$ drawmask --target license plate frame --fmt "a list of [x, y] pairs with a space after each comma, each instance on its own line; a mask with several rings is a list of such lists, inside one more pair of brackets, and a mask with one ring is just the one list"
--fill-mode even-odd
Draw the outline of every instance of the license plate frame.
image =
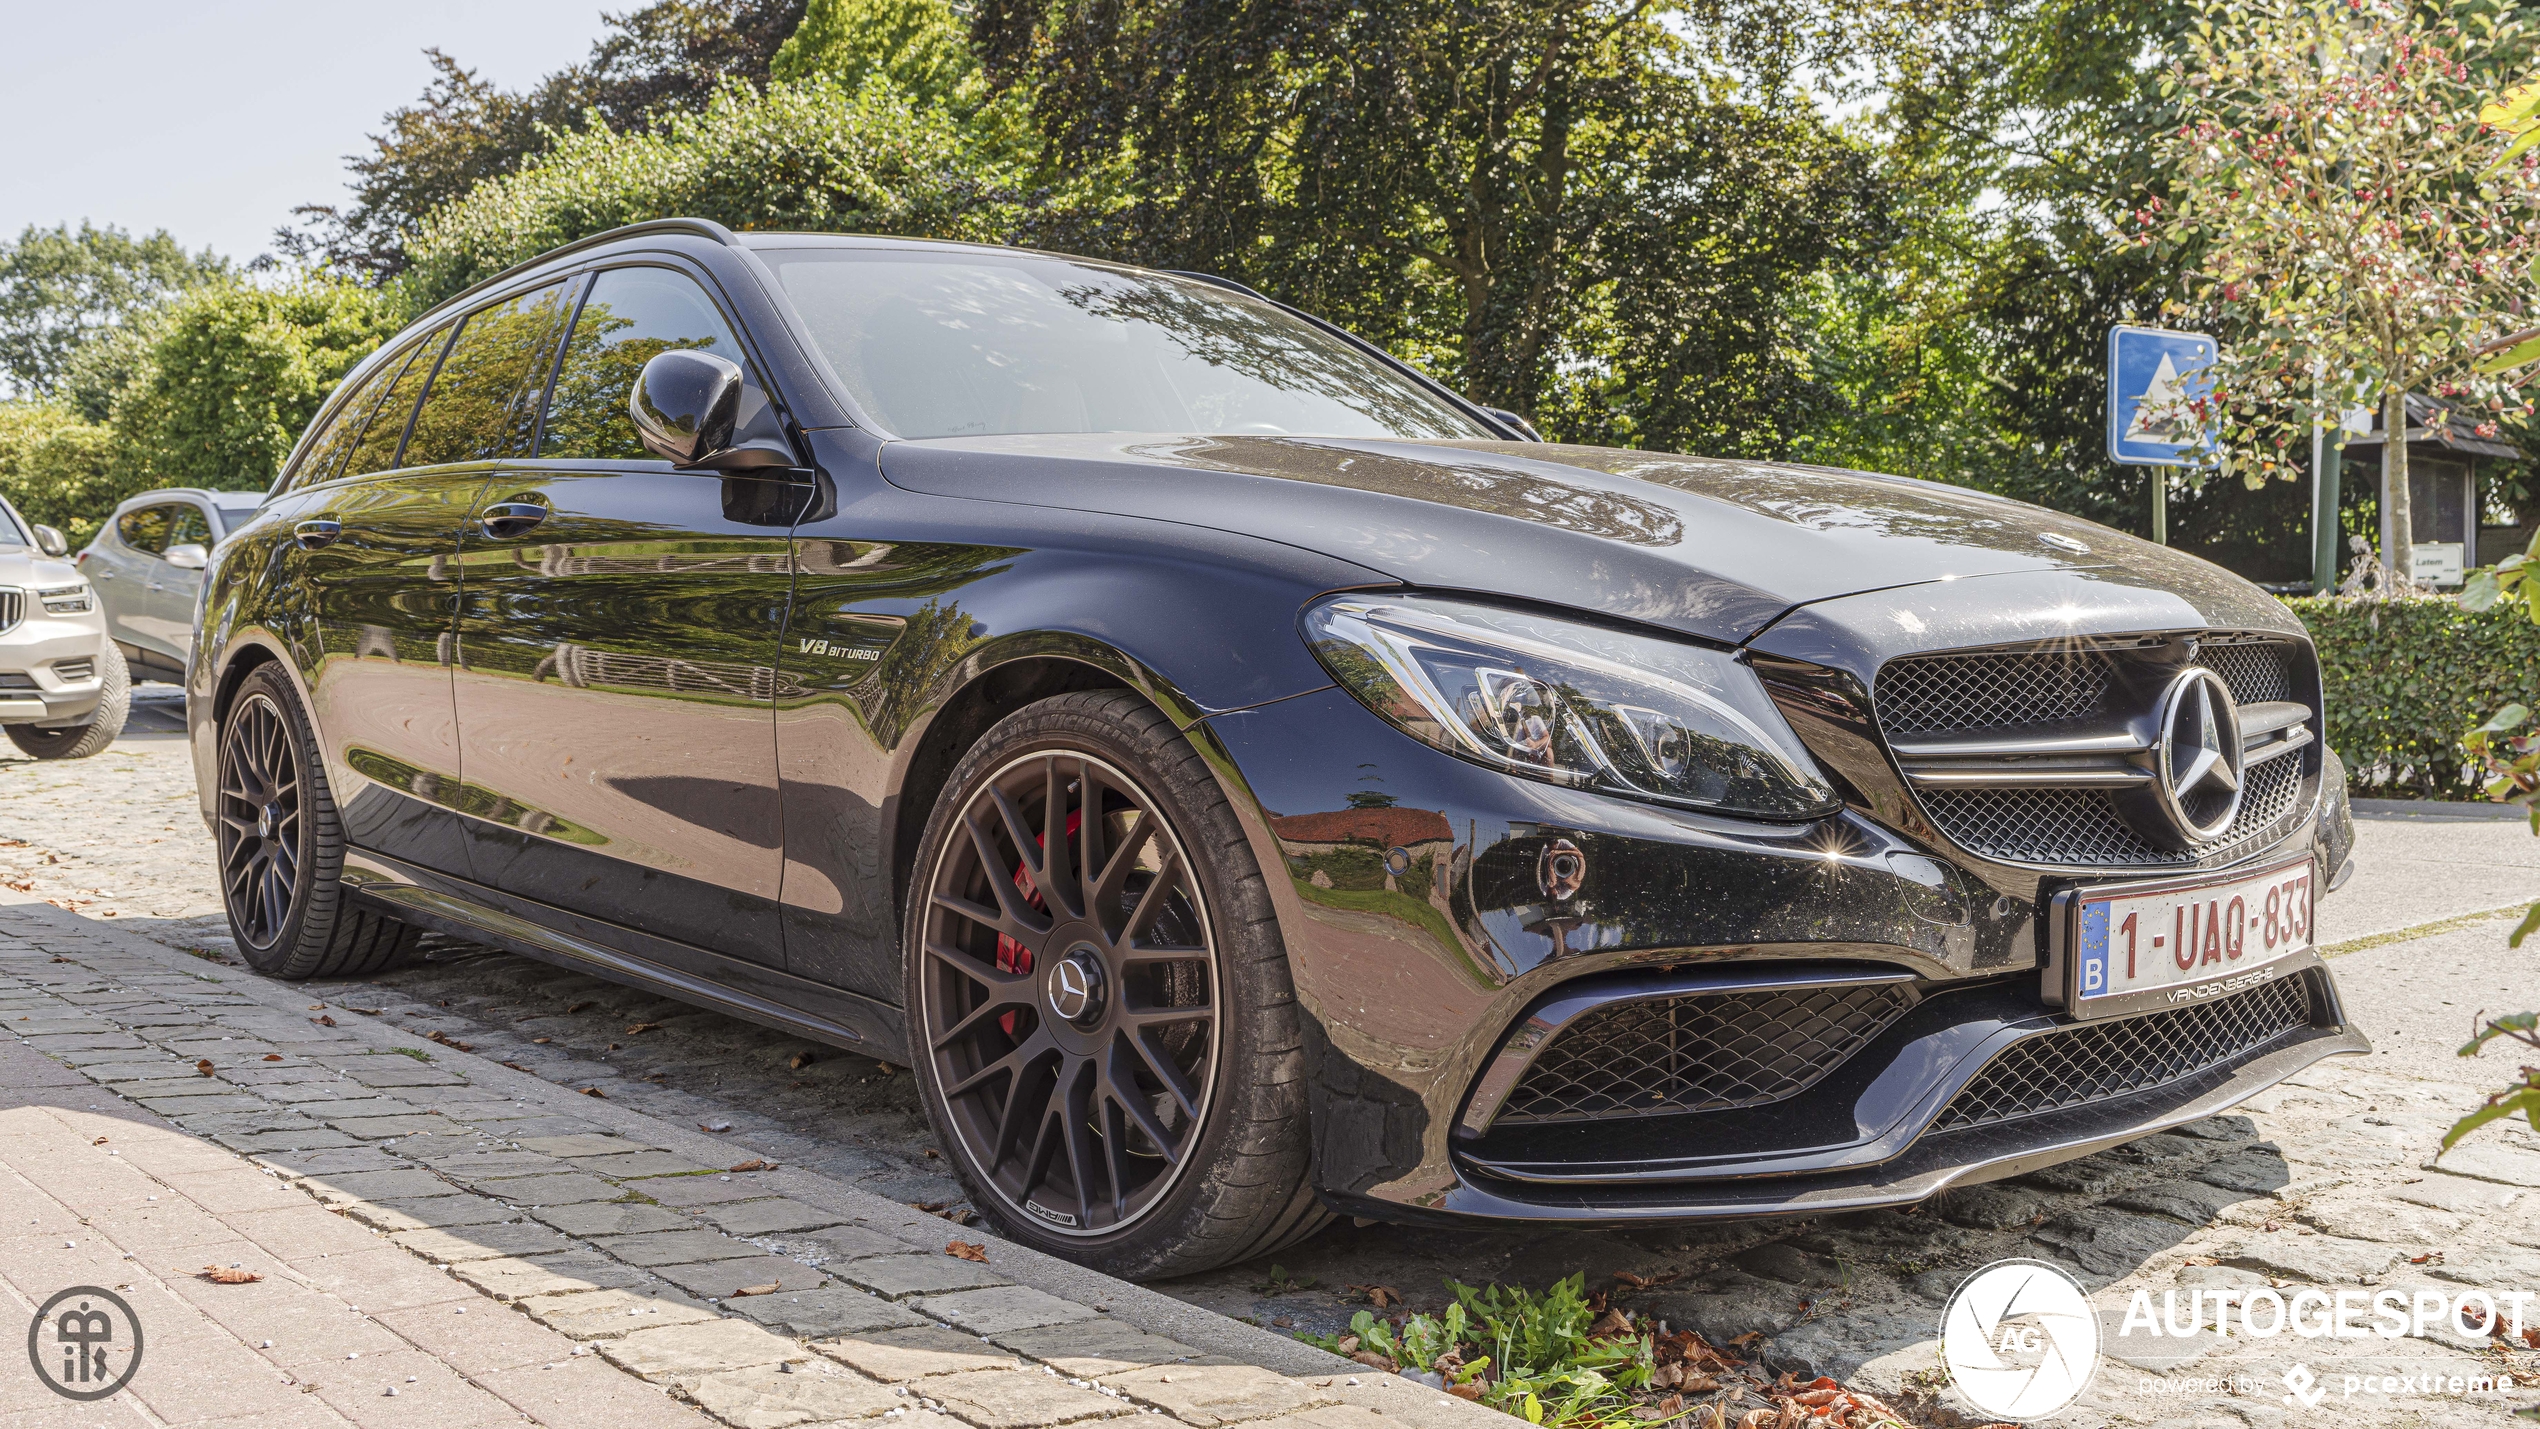
[[[2060, 994], [2065, 1013], [2080, 1021], [2120, 1016], [2224, 996], [2292, 973], [2316, 961], [2316, 865], [2308, 854], [2252, 870], [2078, 886], [2057, 893], [2052, 906], [2053, 961], [2058, 974], [2049, 987]], [[2126, 954], [2120, 909], [2140, 916], [2147, 907], [2171, 909], [2168, 928], [2139, 924], [2133, 931], [2134, 976], [2119, 976]], [[2263, 899], [2270, 890], [2288, 894], [2276, 914], [2285, 940], [2271, 951], [2265, 945]], [[2177, 940], [2190, 940], [2191, 965], [2179, 967]], [[2237, 938], [2226, 932], [2235, 900], [2241, 905]]]

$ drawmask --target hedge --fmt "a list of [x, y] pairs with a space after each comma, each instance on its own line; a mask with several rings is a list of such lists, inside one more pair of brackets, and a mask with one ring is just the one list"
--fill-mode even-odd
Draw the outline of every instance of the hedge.
[[2321, 658], [2329, 745], [2344, 759], [2355, 796], [2471, 800], [2480, 797], [2458, 744], [2463, 732], [2509, 702], [2540, 704], [2540, 627], [2503, 608], [2471, 614], [2446, 597], [2383, 601], [2328, 597], [2286, 601], [2309, 628]]

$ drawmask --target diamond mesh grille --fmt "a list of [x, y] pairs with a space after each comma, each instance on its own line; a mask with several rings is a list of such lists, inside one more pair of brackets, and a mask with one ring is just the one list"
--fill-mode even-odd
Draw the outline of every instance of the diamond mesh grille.
[[1585, 1014], [1542, 1052], [1510, 1095], [1497, 1118], [1500, 1123], [1530, 1123], [1754, 1106], [1785, 1100], [1813, 1085], [1906, 1011], [1916, 998], [1900, 984], [1699, 995], [1619, 1004]]
[[2292, 647], [2280, 642], [2257, 643], [2211, 644], [2201, 646], [2195, 662], [2221, 675], [2236, 704], [2293, 699], [2290, 664]]
[[2095, 867], [2187, 865], [2280, 835], [2295, 807], [2301, 784], [2300, 760], [2281, 756], [2248, 769], [2242, 808], [2220, 839], [2186, 851], [2163, 850], [2147, 842], [2119, 816], [2103, 790], [2028, 788], [1925, 790], [1920, 796], [1936, 827], [1956, 845], [1981, 856], [2004, 861]]
[[2046, 653], [2020, 652], [1912, 659], [1890, 664], [1878, 675], [1876, 700], [1879, 722], [1890, 736], [1962, 731], [2090, 718], [2105, 709], [2113, 672], [2106, 656], [2089, 650]]
[[2030, 1116], [2153, 1089], [2261, 1051], [2310, 1024], [2309, 978], [2305, 976], [2275, 980], [2231, 997], [2118, 1021], [2080, 1024], [2018, 1042], [1999, 1056], [1950, 1101], [1934, 1124], [1934, 1130], [1950, 1130]]

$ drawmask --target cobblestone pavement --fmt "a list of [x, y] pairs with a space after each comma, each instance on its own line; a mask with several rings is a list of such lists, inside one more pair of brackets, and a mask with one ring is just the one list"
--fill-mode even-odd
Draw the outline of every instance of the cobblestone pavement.
[[[2540, 842], [2517, 822], [2408, 816], [2394, 809], [2361, 825], [2362, 874], [2321, 911], [2343, 992], [2377, 1046], [2371, 1058], [2333, 1060], [2227, 1116], [2012, 1181], [1955, 1192], [1912, 1211], [1686, 1231], [1501, 1235], [1340, 1226], [1278, 1258], [1154, 1288], [1172, 1297], [1283, 1330], [1335, 1328], [1380, 1284], [1434, 1307], [1446, 1278], [1541, 1283], [1581, 1269], [1634, 1306], [1719, 1339], [1758, 1331], [1777, 1364], [1837, 1374], [1893, 1394], [1936, 1363], [1935, 1322], [1947, 1293], [1976, 1266], [2014, 1255], [2054, 1261], [2120, 1306], [2134, 1289], [2237, 1295], [2262, 1287], [2540, 1289], [2540, 1142], [2519, 1125], [2490, 1129], [2432, 1166], [2441, 1128], [2510, 1072], [2510, 1058], [2453, 1058], [2475, 1012], [2540, 1004], [2531, 955], [2507, 951], [2495, 908], [2540, 895]], [[460, 1040], [567, 1090], [599, 1086], [610, 1102], [692, 1126], [901, 1203], [962, 1209], [918, 1113], [907, 1072], [508, 955], [443, 943], [423, 962], [370, 983], [312, 986], [311, 1000], [378, 1010], [377, 1025]], [[168, 718], [164, 704], [107, 754], [75, 766], [0, 765], [0, 896], [43, 899], [175, 946], [227, 954], [181, 742], [153, 727]], [[2428, 1336], [2382, 1342], [2213, 1341], [2209, 1335], [2178, 1355], [2113, 1362], [2067, 1422], [2272, 1424], [2298, 1418], [2281, 1377], [2301, 1360], [2339, 1392], [2343, 1375], [2505, 1373], [2539, 1387], [2540, 1357]], [[2345, 1424], [2502, 1422], [2507, 1407], [2540, 1403], [2540, 1387], [2470, 1402], [2364, 1392], [2334, 1403]], [[1624, 1295], [1616, 1271], [1663, 1283]], [[2236, 1394], [2207, 1386], [2240, 1374]]]

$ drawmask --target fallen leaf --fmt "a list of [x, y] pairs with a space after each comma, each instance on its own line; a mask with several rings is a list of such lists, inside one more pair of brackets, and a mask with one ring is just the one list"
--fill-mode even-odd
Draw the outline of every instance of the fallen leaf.
[[983, 1244], [962, 1241], [955, 1239], [948, 1242], [945, 1249], [947, 1254], [953, 1257], [976, 1263], [985, 1264], [988, 1258]]
[[1720, 1388], [1720, 1380], [1708, 1375], [1687, 1376], [1678, 1387], [1685, 1393], [1698, 1394], [1714, 1392]]
[[738, 1173], [755, 1172], [773, 1169], [773, 1164], [763, 1159], [753, 1158], [728, 1167], [729, 1172]]
[[373, 1008], [350, 1007], [349, 1010], [360, 1015], [377, 1017], [383, 1014], [383, 1009]]
[[643, 1033], [658, 1029], [662, 1024], [648, 1021], [638, 1023], [628, 1026], [625, 1030], [626, 1035], [639, 1035]]
[[322, 1003], [318, 1004], [309, 1004], [307, 1010], [312, 1011], [321, 1011], [325, 1010], [326, 1005]]
[[2210, 1256], [2191, 1256], [2184, 1259], [2183, 1264], [2187, 1266], [2214, 1266], [2219, 1264], [2218, 1258]]
[[508, 1060], [503, 1060], [500, 1064], [514, 1070], [528, 1072], [530, 1069], [519, 1063]]
[[583, 1088], [581, 1094], [600, 1099], [606, 1099], [606, 1094], [596, 1086]]
[[1629, 1319], [1622, 1311], [1610, 1309], [1589, 1327], [1587, 1334], [1590, 1339], [1628, 1336], [1636, 1333]]
[[588, 1000], [573, 1002], [565, 1010], [567, 1015], [575, 1014], [596, 1005], [594, 1001]]
[[719, 1120], [712, 1122], [698, 1124], [700, 1130], [712, 1133], [722, 1133], [731, 1130], [732, 1125], [729, 1121]]
[[2408, 1258], [2410, 1264], [2432, 1264], [2439, 1265], [2444, 1263], [2444, 1251], [2432, 1251]]
[[1374, 1351], [1362, 1349], [1349, 1356], [1354, 1361], [1386, 1373], [1398, 1372], [1399, 1366], [1397, 1361]]
[[103, 1136], [99, 1136], [92, 1141], [92, 1145], [104, 1145], [108, 1143], [109, 1138]]
[[310, 1020], [318, 1024], [329, 1027], [333, 1027], [337, 1025], [331, 1015], [321, 1015]]
[[732, 1298], [739, 1298], [759, 1296], [775, 1293], [780, 1287], [780, 1283], [769, 1283], [760, 1285], [741, 1287], [732, 1292]]
[[473, 1051], [472, 1044], [457, 1040], [442, 1031], [436, 1030], [426, 1034], [428, 1040], [463, 1051]]
[[879, 1074], [885, 1077], [892, 1075], [896, 1070], [893, 1064], [886, 1062], [877, 1062]]
[[1338, 1352], [1344, 1356], [1354, 1355], [1361, 1345], [1361, 1339], [1355, 1335], [1344, 1335], [1337, 1342]]
[[1481, 1386], [1469, 1383], [1448, 1384], [1446, 1391], [1450, 1395], [1470, 1401], [1478, 1401], [1482, 1399], [1485, 1392]]
[[214, 1065], [209, 1059], [200, 1059], [195, 1065], [195, 1069], [200, 1076], [209, 1077], [214, 1076]]
[[552, 1038], [543, 1036], [532, 1039], [535, 1044], [546, 1045], [552, 1043]]
[[611, 1051], [620, 1050], [621, 1043], [611, 1042], [606, 1045], [604, 1050]]
[[789, 1060], [789, 1068], [793, 1070], [800, 1070], [813, 1064], [816, 1060], [815, 1055], [807, 1050], [796, 1054]]
[[282, 1056], [277, 1053], [268, 1053], [263, 1056], [262, 1060], [269, 1062], [277, 1062], [283, 1060]]
[[1399, 1292], [1391, 1287], [1375, 1284], [1347, 1284], [1346, 1289], [1361, 1292], [1367, 1301], [1379, 1310], [1403, 1303], [1403, 1298]]
[[261, 1281], [264, 1277], [258, 1273], [237, 1268], [206, 1265], [197, 1277], [213, 1283], [224, 1284], [243, 1284]]
[[1751, 1330], [1745, 1333], [1731, 1338], [1728, 1342], [1729, 1346], [1741, 1351], [1748, 1351], [1766, 1338], [1763, 1332]]
[[1681, 1277], [1679, 1272], [1673, 1272], [1654, 1277], [1646, 1277], [1627, 1271], [1616, 1271], [1612, 1278], [1633, 1290], [1644, 1290], [1665, 1285]]

